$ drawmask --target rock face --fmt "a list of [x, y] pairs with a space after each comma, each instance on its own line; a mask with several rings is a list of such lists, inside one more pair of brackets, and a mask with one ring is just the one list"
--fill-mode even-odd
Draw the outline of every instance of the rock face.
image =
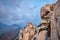
[[45, 6], [41, 8], [41, 14], [40, 12], [41, 19], [42, 19], [40, 24], [36, 27], [31, 23], [27, 23], [26, 27], [20, 30], [19, 36], [18, 36], [16, 40], [60, 40], [60, 0], [59, 0], [54, 4], [48, 4]]
[[19, 40], [31, 40], [34, 35], [35, 35], [35, 30], [34, 26], [30, 23], [28, 23], [24, 29], [20, 30]]

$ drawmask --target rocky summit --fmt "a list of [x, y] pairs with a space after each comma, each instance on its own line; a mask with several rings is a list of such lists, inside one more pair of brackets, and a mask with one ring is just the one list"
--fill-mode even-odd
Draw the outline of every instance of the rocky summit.
[[15, 40], [60, 40], [60, 0], [56, 0], [58, 1], [54, 4], [48, 4], [42, 7], [40, 13], [41, 19], [42, 19], [40, 24], [36, 27], [31, 23], [27, 23], [26, 26], [25, 28], [24, 26], [24, 28], [20, 30], [20, 32], [18, 36]]

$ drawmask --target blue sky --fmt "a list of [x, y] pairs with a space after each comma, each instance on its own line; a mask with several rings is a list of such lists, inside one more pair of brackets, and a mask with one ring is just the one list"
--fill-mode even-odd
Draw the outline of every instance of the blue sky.
[[0, 0], [0, 23], [3, 23], [8, 25], [17, 24], [24, 25], [28, 22], [30, 22], [35, 25], [39, 25], [40, 21], [41, 21], [40, 14], [40, 8], [45, 5], [48, 4], [52, 4], [56, 2], [56, 0]]

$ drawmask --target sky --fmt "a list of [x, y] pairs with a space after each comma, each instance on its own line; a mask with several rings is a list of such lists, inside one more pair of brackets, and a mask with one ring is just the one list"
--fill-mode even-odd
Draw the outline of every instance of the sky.
[[35, 25], [39, 25], [40, 21], [41, 21], [40, 14], [40, 8], [45, 5], [48, 4], [52, 4], [56, 2], [56, 0], [0, 0], [0, 23], [3, 23], [8, 25], [19, 24], [24, 26], [27, 22], [30, 22]]

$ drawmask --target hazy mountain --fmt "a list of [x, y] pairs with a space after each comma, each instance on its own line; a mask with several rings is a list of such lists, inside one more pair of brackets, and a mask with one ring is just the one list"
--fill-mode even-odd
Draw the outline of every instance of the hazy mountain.
[[11, 29], [7, 31], [0, 36], [0, 40], [14, 40], [17, 36], [19, 32], [20, 29], [17, 29], [13, 30], [15, 29]]
[[11, 28], [15, 29], [22, 28], [19, 24], [14, 24], [10, 26]]
[[0, 23], [0, 34], [1, 34], [8, 30], [9, 28], [9, 26], [5, 24]]
[[20, 25], [16, 24], [10, 25], [11, 26], [1, 23], [0, 24], [0, 40], [11, 40], [15, 38], [19, 32], [19, 31], [22, 27]]

